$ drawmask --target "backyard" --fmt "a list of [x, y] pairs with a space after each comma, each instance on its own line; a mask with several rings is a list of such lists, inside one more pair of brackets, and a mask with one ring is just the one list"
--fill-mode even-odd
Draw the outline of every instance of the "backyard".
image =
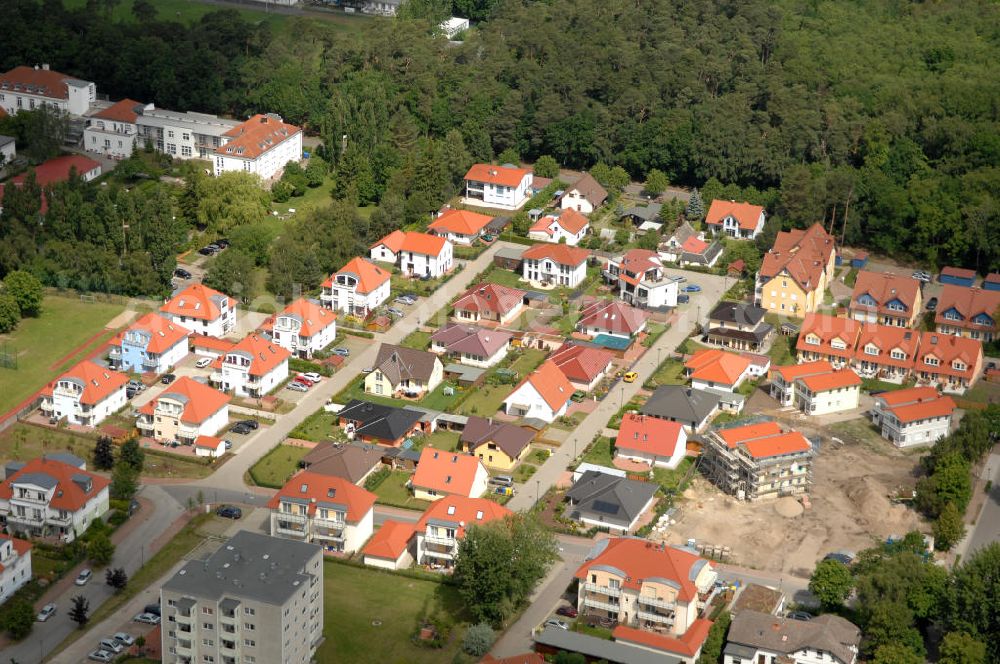
[[275, 488], [281, 488], [287, 481], [299, 468], [299, 461], [311, 450], [307, 448], [288, 445], [278, 445], [265, 455], [250, 469], [249, 474], [254, 483], [260, 486]]
[[587, 449], [583, 457], [582, 462], [605, 466], [612, 466], [613, 454], [613, 443], [612, 439], [605, 437], [600, 437]]
[[411, 473], [403, 471], [391, 471], [374, 489], [369, 489], [376, 494], [378, 502], [389, 505], [422, 511], [428, 507], [431, 503], [414, 498], [406, 484], [412, 477]]
[[680, 385], [685, 383], [686, 381], [683, 375], [684, 369], [683, 363], [678, 360], [670, 358], [662, 362], [657, 369], [644, 384], [644, 388], [653, 389], [661, 385]]
[[289, 437], [316, 442], [323, 442], [334, 438], [340, 439], [334, 432], [339, 431], [337, 414], [326, 412], [322, 407], [308, 417], [289, 433]]

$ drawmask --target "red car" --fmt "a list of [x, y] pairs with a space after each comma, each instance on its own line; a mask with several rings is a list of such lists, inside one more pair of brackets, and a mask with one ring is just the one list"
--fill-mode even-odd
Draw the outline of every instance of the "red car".
[[576, 618], [579, 612], [574, 607], [566, 605], [568, 606], [561, 606], [557, 609], [556, 614], [572, 618]]
[[295, 381], [305, 385], [308, 387], [312, 387], [315, 383], [307, 378], [301, 374], [296, 376]]

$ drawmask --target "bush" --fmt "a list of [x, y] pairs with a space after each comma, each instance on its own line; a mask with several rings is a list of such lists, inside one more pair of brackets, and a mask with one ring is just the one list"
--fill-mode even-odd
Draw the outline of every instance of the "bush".
[[20, 640], [26, 637], [32, 630], [35, 620], [35, 612], [32, 605], [28, 602], [23, 600], [15, 600], [13, 604], [6, 609], [2, 626], [3, 630], [14, 640]]
[[467, 653], [479, 657], [484, 656], [492, 646], [496, 639], [495, 633], [492, 627], [485, 622], [470, 626], [467, 630], [463, 642], [463, 650]]
[[391, 474], [391, 470], [387, 467], [383, 466], [365, 480], [364, 488], [369, 491], [373, 491], [379, 487]]

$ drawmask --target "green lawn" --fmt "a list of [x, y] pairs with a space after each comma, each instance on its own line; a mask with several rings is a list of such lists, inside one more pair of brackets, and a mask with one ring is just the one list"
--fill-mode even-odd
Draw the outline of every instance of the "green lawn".
[[366, 393], [364, 390], [364, 376], [361, 376], [338, 394], [333, 397], [333, 403], [346, 404], [353, 399], [357, 399], [392, 406], [401, 406], [405, 404], [402, 401], [383, 396]]
[[457, 412], [464, 415], [476, 415], [487, 417], [494, 415], [500, 408], [505, 398], [511, 393], [513, 386], [509, 385], [484, 385], [479, 388], [460, 405]]
[[[331, 561], [324, 564], [324, 642], [317, 651], [316, 660], [320, 662], [350, 662], [354, 664], [433, 664], [452, 661], [460, 648], [465, 628], [462, 602], [455, 587], [427, 580], [417, 579]], [[455, 625], [453, 634], [443, 649], [422, 648], [412, 643], [411, 637], [426, 614], [438, 614]], [[344, 611], [346, 597], [351, 609]]]
[[407, 481], [411, 478], [413, 474], [403, 471], [393, 471], [372, 491], [376, 494], [378, 502], [391, 505], [422, 511], [431, 504], [427, 501], [415, 499], [410, 491], [406, 486]]
[[[464, 390], [454, 383], [448, 381], [444, 381], [420, 401], [420, 406], [429, 409], [445, 412], [449, 412], [454, 408], [456, 403], [464, 396]], [[450, 388], [454, 391], [450, 396], [443, 393], [446, 388]]]
[[402, 346], [418, 350], [429, 350], [431, 333], [420, 330], [415, 330], [404, 338], [400, 344]]
[[440, 450], [451, 451], [456, 451], [458, 447], [460, 434], [458, 432], [443, 429], [439, 429], [429, 436], [426, 436], [420, 439], [421, 447], [432, 447]]
[[795, 363], [794, 353], [796, 337], [781, 335], [780, 333], [775, 336], [773, 344], [768, 354], [771, 359], [773, 366], [790, 365]]
[[[17, 354], [17, 369], [0, 368], [0, 382], [4, 387], [0, 392], [0, 414], [7, 412], [82, 358], [86, 353], [60, 360], [94, 335], [103, 332], [102, 341], [112, 337], [112, 331], [103, 331], [106, 324], [125, 309], [124, 305], [97, 302], [88, 304], [75, 297], [48, 295], [44, 300], [40, 317], [23, 319], [13, 333], [0, 335], [0, 348]], [[98, 345], [96, 340], [85, 351]]]
[[681, 486], [682, 481], [688, 473], [693, 463], [692, 457], [684, 457], [676, 469], [656, 468], [653, 471], [654, 481], [658, 483], [665, 491], [679, 493], [687, 487]]
[[518, 483], [525, 483], [537, 471], [538, 467], [531, 463], [524, 461], [518, 465], [513, 474], [514, 481]]
[[338, 425], [338, 416], [334, 413], [329, 413], [321, 408], [308, 417], [289, 433], [289, 437], [318, 442], [330, 440], [331, 435], [339, 439], [339, 437], [335, 432], [341, 431]]
[[671, 359], [664, 360], [654, 373], [643, 385], [648, 389], [654, 389], [661, 385], [679, 385], [684, 384], [686, 380], [683, 375], [684, 369], [683, 363], [677, 360]]
[[278, 445], [258, 461], [249, 471], [250, 476], [257, 485], [274, 488], [281, 488], [287, 481], [299, 468], [298, 463], [310, 450], [306, 448], [287, 445]]
[[583, 455], [582, 461], [585, 462], [605, 466], [612, 466], [613, 453], [612, 455], [613, 442], [611, 438], [600, 437], [597, 441], [593, 442]]
[[521, 279], [521, 274], [495, 266], [492, 266], [484, 272], [477, 281], [477, 283], [483, 282], [492, 283], [509, 287], [523, 289], [527, 288], [527, 283]]

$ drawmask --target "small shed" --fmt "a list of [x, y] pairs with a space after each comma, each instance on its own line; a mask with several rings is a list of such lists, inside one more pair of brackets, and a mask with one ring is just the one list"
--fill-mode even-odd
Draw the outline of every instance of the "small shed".
[[194, 447], [195, 455], [199, 457], [208, 457], [212, 458], [221, 457], [225, 452], [225, 441], [216, 437], [201, 435], [195, 440]]
[[949, 266], [942, 269], [938, 278], [939, 283], [966, 287], [971, 287], [975, 284], [976, 274], [974, 270]]
[[855, 254], [850, 263], [852, 268], [861, 269], [865, 268], [867, 266], [869, 257], [867, 252], [861, 251]]
[[523, 261], [522, 256], [527, 247], [517, 246], [505, 247], [500, 248], [494, 256], [493, 262], [495, 266], [508, 270], [516, 272], [520, 272]]
[[746, 270], [746, 265], [744, 259], [738, 259], [731, 262], [727, 267], [728, 276], [740, 279]]
[[987, 275], [983, 282], [982, 287], [984, 290], [993, 291], [1000, 291], [1000, 273], [992, 273]]

